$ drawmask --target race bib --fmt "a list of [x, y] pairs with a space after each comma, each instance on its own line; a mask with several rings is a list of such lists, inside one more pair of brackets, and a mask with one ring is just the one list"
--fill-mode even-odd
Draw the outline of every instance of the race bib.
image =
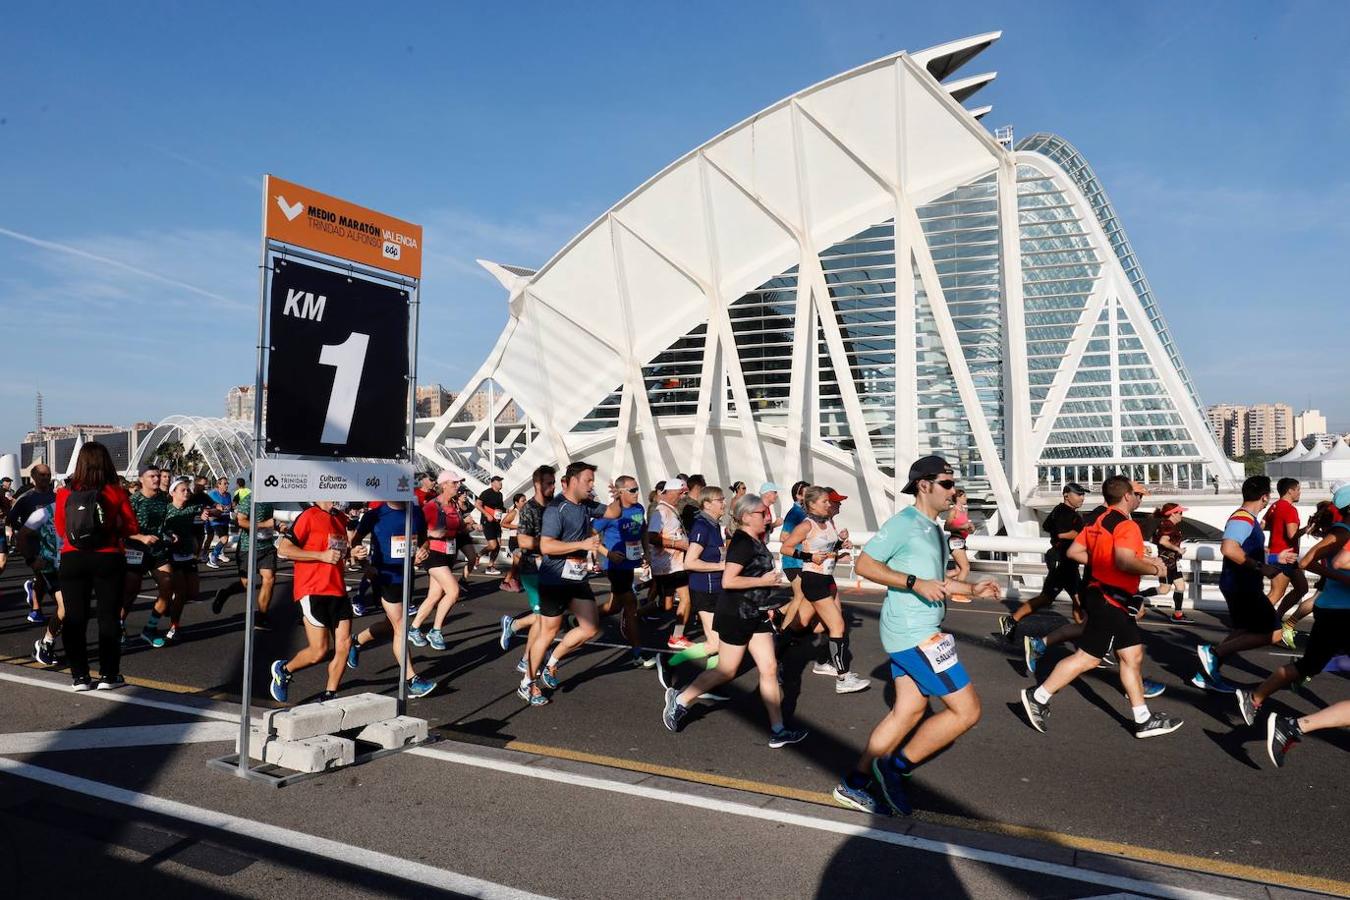
[[330, 535], [328, 539], [328, 549], [338, 550], [341, 553], [346, 553], [348, 549], [348, 541], [343, 537], [339, 537], [335, 535]]
[[398, 560], [406, 559], [407, 555], [407, 537], [400, 535], [391, 537], [391, 550], [390, 555], [391, 559]]
[[643, 558], [641, 541], [627, 541], [625, 544], [625, 553], [627, 561], [639, 561]]
[[825, 575], [832, 575], [837, 562], [837, 557], [829, 557], [820, 563], [821, 572]]
[[953, 551], [958, 550], [964, 550], [966, 546], [965, 538], [953, 537], [949, 541], [949, 549]]
[[588, 571], [588, 567], [584, 559], [577, 559], [567, 558], [563, 564], [562, 577], [567, 580], [572, 581], [583, 581], [587, 577]]
[[449, 553], [449, 547], [448, 542], [442, 539], [431, 539], [428, 543], [429, 549], [435, 552], [442, 553]]
[[958, 658], [954, 636], [950, 634], [939, 633], [935, 640], [931, 639], [918, 647], [927, 659], [934, 673], [941, 673], [957, 664]]
[[128, 565], [137, 566], [142, 564], [144, 557], [144, 550], [127, 548], [125, 551], [125, 557]]

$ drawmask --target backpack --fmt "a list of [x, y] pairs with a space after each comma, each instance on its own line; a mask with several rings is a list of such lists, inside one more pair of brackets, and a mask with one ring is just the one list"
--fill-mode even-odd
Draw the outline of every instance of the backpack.
[[100, 490], [71, 490], [67, 496], [65, 510], [66, 539], [73, 548], [82, 551], [93, 551], [111, 546], [113, 542], [113, 531], [110, 516], [106, 510]]

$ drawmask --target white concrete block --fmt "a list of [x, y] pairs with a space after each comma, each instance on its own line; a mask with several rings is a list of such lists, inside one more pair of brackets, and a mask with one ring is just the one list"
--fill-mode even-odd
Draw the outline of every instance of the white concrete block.
[[321, 735], [315, 737], [293, 741], [273, 741], [268, 744], [268, 761], [285, 768], [300, 772], [317, 772], [352, 764], [355, 759], [355, 744], [351, 740], [330, 735]]
[[339, 708], [333, 708], [321, 703], [302, 704], [290, 709], [264, 715], [264, 727], [283, 741], [295, 741], [332, 733], [341, 729], [343, 718], [343, 711]]
[[397, 701], [395, 697], [371, 693], [364, 693], [323, 702], [320, 706], [341, 712], [341, 722], [338, 728], [331, 729], [345, 731], [364, 727], [373, 723], [391, 719], [398, 715]]
[[427, 720], [406, 716], [399, 716], [387, 720], [370, 724], [363, 729], [356, 735], [356, 739], [374, 743], [385, 749], [396, 749], [411, 742], [426, 739], [428, 732]]

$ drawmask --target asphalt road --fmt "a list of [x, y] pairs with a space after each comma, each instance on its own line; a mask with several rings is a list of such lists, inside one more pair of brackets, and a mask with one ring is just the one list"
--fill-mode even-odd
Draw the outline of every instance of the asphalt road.
[[[1219, 637], [1222, 624], [1202, 613], [1200, 626], [1173, 626], [1157, 616], [1149, 620], [1149, 675], [1168, 684], [1168, 693], [1152, 703], [1187, 720], [1177, 734], [1141, 743], [1130, 734], [1127, 708], [1113, 671], [1094, 672], [1055, 701], [1050, 735], [1028, 728], [1015, 704], [1018, 689], [1028, 684], [1020, 658], [994, 636], [997, 606], [987, 603], [952, 607], [947, 622], [983, 700], [984, 719], [964, 740], [920, 769], [911, 786], [917, 822], [1032, 836], [1050, 845], [1086, 848], [1189, 865], [1350, 881], [1342, 828], [1350, 798], [1344, 779], [1350, 735], [1326, 732], [1307, 741], [1284, 770], [1274, 771], [1265, 756], [1259, 731], [1244, 727], [1230, 697], [1203, 693], [1183, 684], [1194, 670], [1194, 643]], [[524, 607], [521, 595], [495, 592], [496, 580], [482, 579], [451, 616], [448, 651], [416, 650], [416, 666], [442, 685], [410, 709], [447, 738], [671, 778], [691, 791], [712, 784], [810, 804], [829, 804], [828, 792], [855, 756], [890, 698], [876, 629], [879, 595], [844, 594], [854, 620], [855, 668], [873, 677], [872, 690], [837, 697], [830, 680], [809, 674], [809, 660], [798, 657], [787, 668], [795, 722], [812, 730], [811, 738], [789, 749], [770, 750], [752, 673], [729, 686], [730, 702], [703, 705], [677, 736], [660, 724], [661, 691], [653, 672], [629, 667], [624, 649], [596, 646], [562, 667], [563, 684], [548, 707], [529, 709], [514, 696], [519, 645], [504, 655], [496, 645], [498, 617]], [[203, 602], [187, 608], [182, 644], [161, 650], [131, 645], [121, 668], [131, 680], [208, 697], [237, 698], [241, 676], [242, 597], [235, 597], [219, 618]], [[541, 821], [542, 833], [583, 834], [591, 852], [632, 826], [608, 799], [599, 806], [532, 785], [542, 804], [555, 804], [567, 822]], [[440, 772], [429, 785], [405, 780], [409, 805], [434, 800], [451, 816], [481, 787], [499, 807], [518, 802], [521, 787], [500, 776]], [[23, 622], [19, 590], [23, 565], [16, 561], [0, 583], [0, 658], [25, 659], [40, 629]], [[301, 645], [287, 578], [283, 577], [275, 602], [275, 629], [259, 635], [254, 685], [264, 706], [267, 664]], [[343, 691], [392, 690], [396, 670], [387, 647], [366, 652], [360, 670], [348, 673]], [[1271, 707], [1307, 711], [1350, 696], [1350, 682], [1325, 674], [1302, 695], [1284, 694]], [[1285, 658], [1260, 650], [1230, 669], [1233, 680], [1254, 682]], [[720, 850], [708, 873], [740, 878], [763, 853], [728, 857]], [[291, 696], [301, 699], [321, 689], [321, 670], [298, 675]], [[220, 786], [191, 764], [187, 778], [212, 795]], [[830, 860], [809, 854], [805, 871], [838, 872]], [[605, 871], [624, 866], [621, 854], [592, 856]], [[377, 778], [374, 765], [330, 780]], [[1032, 631], [1049, 631], [1060, 619], [1050, 614], [1036, 619]], [[130, 622], [138, 631], [150, 602], [142, 598]], [[205, 570], [204, 596], [226, 580]], [[681, 821], [677, 827], [707, 833], [706, 821]], [[680, 879], [699, 864], [681, 855]], [[209, 755], [201, 744], [172, 752]], [[157, 751], [114, 751], [141, 759]], [[603, 641], [619, 644], [612, 622]], [[456, 827], [452, 844], [468, 839]]]

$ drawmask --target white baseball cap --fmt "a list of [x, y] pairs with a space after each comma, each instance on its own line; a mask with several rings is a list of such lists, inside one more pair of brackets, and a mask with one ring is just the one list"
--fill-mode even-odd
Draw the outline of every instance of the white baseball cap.
[[687, 489], [686, 482], [681, 478], [677, 476], [673, 476], [664, 480], [663, 492]]
[[446, 469], [441, 471], [437, 479], [437, 484], [458, 483], [462, 483], [464, 479], [463, 475], [452, 469]]

